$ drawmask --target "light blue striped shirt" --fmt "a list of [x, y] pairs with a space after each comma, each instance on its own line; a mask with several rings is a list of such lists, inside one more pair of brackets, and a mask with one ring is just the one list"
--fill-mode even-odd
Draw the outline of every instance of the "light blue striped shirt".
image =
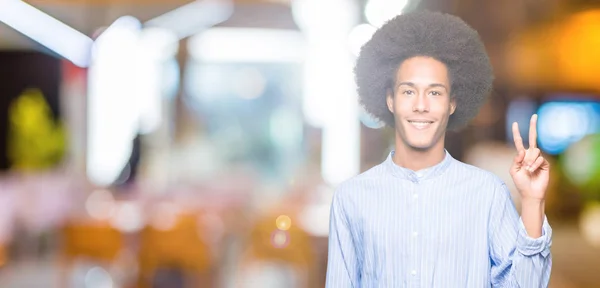
[[536, 239], [529, 237], [510, 197], [510, 193], [503, 181], [491, 173], [456, 160], [446, 150], [446, 158], [440, 163], [423, 171], [415, 172], [396, 165], [392, 160], [393, 150], [384, 162], [340, 184], [334, 195], [331, 210], [328, 261], [326, 287], [512, 287], [535, 288], [548, 286], [552, 263], [550, 251], [552, 230], [545, 218], [543, 226], [543, 235]]

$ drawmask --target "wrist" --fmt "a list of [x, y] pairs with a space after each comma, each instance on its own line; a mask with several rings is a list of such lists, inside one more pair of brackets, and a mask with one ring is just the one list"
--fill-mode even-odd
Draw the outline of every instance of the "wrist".
[[535, 207], [536, 206], [544, 206], [545, 204], [545, 199], [526, 197], [522, 197], [521, 200], [521, 204], [524, 205]]
[[542, 217], [545, 213], [545, 200], [543, 199], [529, 198], [522, 198], [521, 201], [521, 209], [522, 215], [525, 214], [529, 216], [530, 217], [534, 216]]
[[544, 199], [539, 199], [523, 198], [521, 204], [521, 218], [529, 236], [533, 238], [541, 237], [542, 233], [542, 227], [545, 215], [545, 203]]

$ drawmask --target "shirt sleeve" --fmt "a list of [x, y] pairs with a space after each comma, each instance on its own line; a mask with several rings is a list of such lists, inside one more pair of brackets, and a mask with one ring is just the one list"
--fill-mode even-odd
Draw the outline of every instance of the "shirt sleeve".
[[356, 242], [352, 232], [352, 223], [349, 216], [346, 211], [345, 202], [339, 190], [334, 195], [330, 212], [330, 224], [328, 250], [328, 259], [326, 281], [326, 287], [336, 288], [339, 287], [359, 287], [360, 279], [361, 263], [356, 252]]
[[545, 216], [542, 231], [542, 236], [536, 239], [529, 237], [510, 197], [510, 192], [504, 183], [500, 183], [496, 189], [494, 199], [490, 213], [490, 229], [489, 239], [490, 243], [491, 275], [492, 287], [548, 287], [552, 264], [551, 248], [552, 230]]

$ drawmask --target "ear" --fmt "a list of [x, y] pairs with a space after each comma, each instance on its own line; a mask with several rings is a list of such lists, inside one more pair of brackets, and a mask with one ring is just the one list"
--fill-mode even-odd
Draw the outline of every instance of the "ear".
[[394, 108], [393, 110], [394, 104], [394, 96], [392, 92], [390, 91], [388, 91], [386, 97], [386, 101], [388, 109], [393, 115], [394, 112]]
[[452, 97], [450, 101], [450, 115], [451, 115], [455, 112], [456, 108], [456, 98], [454, 97]]

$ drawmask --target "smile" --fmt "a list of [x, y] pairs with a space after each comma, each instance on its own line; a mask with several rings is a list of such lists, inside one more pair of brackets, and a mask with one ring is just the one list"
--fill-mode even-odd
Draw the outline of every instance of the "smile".
[[429, 128], [433, 122], [434, 121], [420, 120], [408, 120], [408, 121], [411, 125], [417, 129], [421, 130]]

